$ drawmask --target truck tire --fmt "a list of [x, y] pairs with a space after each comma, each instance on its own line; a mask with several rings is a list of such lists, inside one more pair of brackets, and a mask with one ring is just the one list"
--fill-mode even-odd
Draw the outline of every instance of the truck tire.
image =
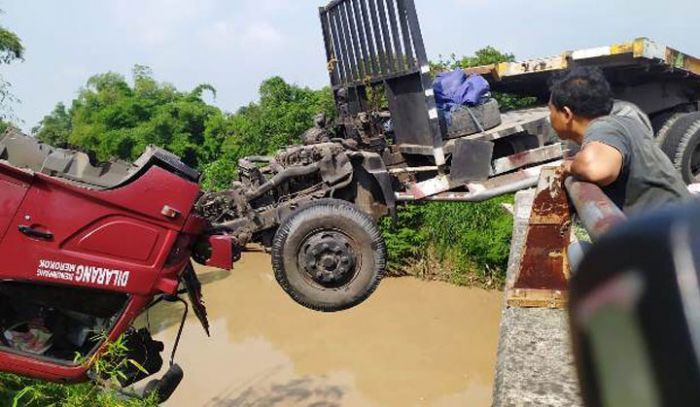
[[350, 308], [364, 301], [376, 288], [385, 272], [386, 250], [384, 241], [373, 219], [349, 202], [333, 199], [321, 199], [297, 210], [284, 220], [276, 232], [272, 246], [272, 264], [276, 280], [288, 295], [299, 304], [316, 311], [333, 312]]
[[447, 128], [447, 139], [462, 137], [468, 135], [474, 134], [480, 132], [479, 127], [470, 114], [469, 110], [479, 122], [485, 131], [501, 125], [501, 119], [499, 105], [495, 99], [490, 99], [489, 101], [481, 105], [470, 107], [461, 107], [451, 113], [451, 123]]
[[693, 112], [689, 113], [684, 113], [672, 116], [662, 128], [657, 137], [659, 145], [662, 150], [669, 157], [676, 168], [681, 174], [685, 182], [689, 184], [695, 182], [696, 176], [700, 175], [700, 112]]
[[688, 121], [692, 120], [692, 117], [687, 113], [674, 113], [664, 121], [663, 125], [656, 134], [656, 141], [660, 148], [672, 159], [673, 159], [672, 155], [675, 155], [675, 151], [669, 151], [673, 149], [668, 142], [670, 133], [677, 134], [682, 128], [686, 127]]

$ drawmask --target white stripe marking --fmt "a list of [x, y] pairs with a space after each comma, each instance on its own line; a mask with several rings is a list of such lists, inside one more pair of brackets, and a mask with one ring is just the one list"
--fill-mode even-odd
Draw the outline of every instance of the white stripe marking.
[[572, 53], [572, 57], [574, 60], [581, 59], [587, 59], [596, 57], [607, 56], [611, 54], [611, 49], [608, 45], [604, 47], [594, 48], [582, 50], [575, 51]]

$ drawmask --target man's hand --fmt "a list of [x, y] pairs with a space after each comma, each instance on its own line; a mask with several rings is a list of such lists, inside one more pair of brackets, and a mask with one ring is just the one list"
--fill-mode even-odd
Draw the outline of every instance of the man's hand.
[[556, 169], [555, 175], [557, 179], [561, 180], [562, 182], [568, 177], [571, 175], [571, 167], [573, 163], [573, 158], [566, 157], [563, 161], [560, 166]]
[[570, 175], [572, 174], [572, 167], [574, 160], [575, 156], [571, 158], [566, 158], [562, 163], [559, 170], [563, 177], [565, 178]]

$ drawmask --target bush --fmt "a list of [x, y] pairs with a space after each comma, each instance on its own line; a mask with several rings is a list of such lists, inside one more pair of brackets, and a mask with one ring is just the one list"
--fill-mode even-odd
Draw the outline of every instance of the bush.
[[388, 218], [383, 220], [381, 224], [389, 255], [388, 268], [391, 274], [411, 274], [448, 281], [460, 285], [476, 284], [491, 287], [501, 286], [505, 280], [513, 223], [512, 216], [502, 208], [502, 203], [513, 203], [513, 196], [509, 195], [480, 203], [432, 203], [408, 206], [399, 210], [397, 222], [393, 222]]
[[[0, 373], [0, 406], [51, 406], [74, 407], [92, 406], [97, 407], [154, 407], [158, 405], [154, 396], [144, 399], [132, 397], [125, 393], [120, 392], [119, 379], [126, 377], [123, 372], [127, 365], [131, 364], [140, 370], [144, 370], [138, 363], [126, 357], [128, 352], [123, 336], [107, 344], [105, 352], [91, 364], [91, 372], [95, 379], [85, 383], [67, 385], [36, 380], [5, 373]], [[87, 363], [93, 360], [76, 356], [76, 363]]]
[[144, 400], [129, 398], [115, 391], [102, 389], [91, 383], [85, 383], [69, 385], [45, 382], [26, 378], [10, 374], [0, 373], [0, 406], [14, 406], [41, 407], [46, 406], [79, 407], [89, 406], [100, 407], [154, 407], [158, 405], [154, 400]]

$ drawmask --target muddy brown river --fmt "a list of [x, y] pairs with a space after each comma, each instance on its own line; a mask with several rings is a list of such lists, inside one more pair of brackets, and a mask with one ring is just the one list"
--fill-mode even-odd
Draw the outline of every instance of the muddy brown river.
[[[367, 302], [350, 310], [329, 314], [310, 311], [294, 303], [277, 284], [272, 273], [269, 256], [261, 252], [247, 252], [232, 272], [203, 268], [198, 268], [211, 324], [211, 338], [207, 338], [194, 316], [188, 317], [176, 358], [185, 373], [183, 381], [166, 406], [490, 406], [502, 293], [461, 287], [409, 278], [386, 278]], [[180, 304], [165, 304], [154, 307], [149, 316], [151, 327], [158, 339], [165, 342], [168, 356], [177, 332]]]

